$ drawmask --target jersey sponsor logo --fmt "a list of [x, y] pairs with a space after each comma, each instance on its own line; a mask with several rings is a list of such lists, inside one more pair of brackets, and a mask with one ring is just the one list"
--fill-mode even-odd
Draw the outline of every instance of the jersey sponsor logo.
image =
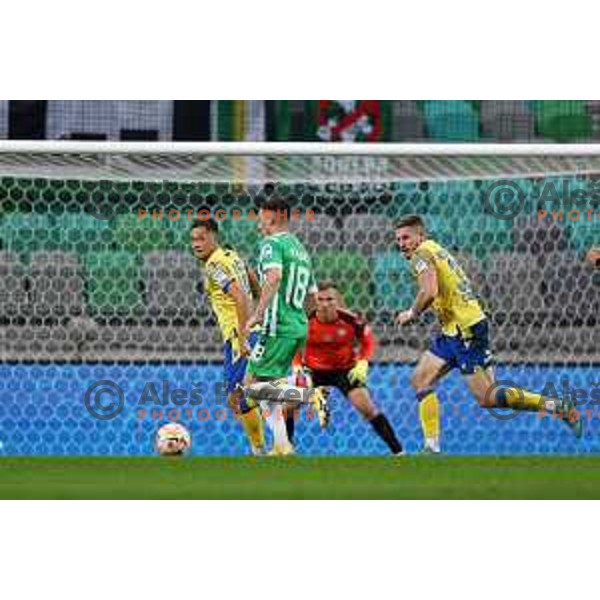
[[265, 262], [271, 259], [273, 254], [273, 249], [271, 245], [267, 244], [262, 247], [260, 256], [260, 260], [261, 262]]
[[215, 265], [210, 265], [207, 270], [209, 277], [219, 285], [219, 287], [224, 288], [230, 283], [230, 279], [226, 272], [220, 267]]
[[420, 257], [416, 257], [413, 264], [414, 264], [414, 269], [417, 275], [419, 275], [426, 271], [429, 267], [430, 266], [428, 262], [424, 259]]

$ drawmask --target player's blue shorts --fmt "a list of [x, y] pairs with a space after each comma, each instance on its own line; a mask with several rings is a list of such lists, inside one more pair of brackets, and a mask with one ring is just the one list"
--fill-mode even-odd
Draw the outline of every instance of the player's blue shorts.
[[[237, 385], [242, 383], [245, 375], [248, 362], [248, 357], [240, 357], [234, 362], [233, 350], [230, 340], [224, 344], [224, 368], [226, 388], [228, 395], [234, 391]], [[252, 349], [258, 340], [258, 332], [252, 332], [248, 338], [248, 343]]]
[[455, 336], [440, 334], [433, 339], [430, 349], [432, 353], [445, 361], [451, 369], [459, 368], [462, 374], [473, 374], [479, 368], [487, 368], [492, 363], [492, 356], [489, 346], [489, 325], [486, 318], [471, 327], [469, 331]]

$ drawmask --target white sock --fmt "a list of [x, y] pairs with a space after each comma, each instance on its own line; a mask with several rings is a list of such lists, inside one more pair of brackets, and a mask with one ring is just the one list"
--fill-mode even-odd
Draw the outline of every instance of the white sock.
[[440, 452], [440, 443], [439, 438], [435, 437], [427, 437], [425, 441], [425, 447], [434, 452]]
[[265, 419], [274, 437], [274, 446], [280, 448], [289, 445], [285, 423], [283, 416], [282, 403], [275, 402], [261, 401], [260, 405], [263, 411], [266, 416]]

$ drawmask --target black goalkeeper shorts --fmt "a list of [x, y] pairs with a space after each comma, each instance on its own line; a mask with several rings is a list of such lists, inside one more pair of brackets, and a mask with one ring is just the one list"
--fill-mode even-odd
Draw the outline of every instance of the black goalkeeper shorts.
[[351, 390], [363, 388], [366, 386], [353, 383], [348, 379], [349, 370], [312, 370], [311, 372], [312, 382], [314, 387], [337, 387], [346, 397]]

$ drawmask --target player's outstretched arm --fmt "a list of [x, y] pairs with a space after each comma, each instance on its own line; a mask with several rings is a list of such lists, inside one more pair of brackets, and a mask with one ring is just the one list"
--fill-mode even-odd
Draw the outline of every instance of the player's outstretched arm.
[[424, 270], [418, 277], [419, 289], [412, 307], [399, 313], [396, 319], [396, 324], [401, 326], [409, 323], [413, 321], [432, 304], [438, 294], [439, 290], [436, 271], [431, 267]]
[[249, 355], [249, 349], [246, 344], [247, 334], [245, 327], [250, 317], [250, 312], [251, 308], [250, 303], [250, 299], [247, 294], [242, 288], [237, 281], [233, 281], [229, 287], [228, 292], [235, 304], [237, 319], [237, 328], [240, 346], [240, 352], [243, 357]]
[[247, 332], [256, 325], [262, 323], [266, 309], [274, 296], [279, 289], [281, 283], [282, 273], [281, 269], [275, 268], [270, 268], [265, 273], [265, 282], [261, 292], [259, 302], [257, 307], [253, 314], [246, 323], [246, 330]]
[[247, 270], [248, 278], [253, 298], [260, 299], [261, 289], [256, 271], [248, 266]]

